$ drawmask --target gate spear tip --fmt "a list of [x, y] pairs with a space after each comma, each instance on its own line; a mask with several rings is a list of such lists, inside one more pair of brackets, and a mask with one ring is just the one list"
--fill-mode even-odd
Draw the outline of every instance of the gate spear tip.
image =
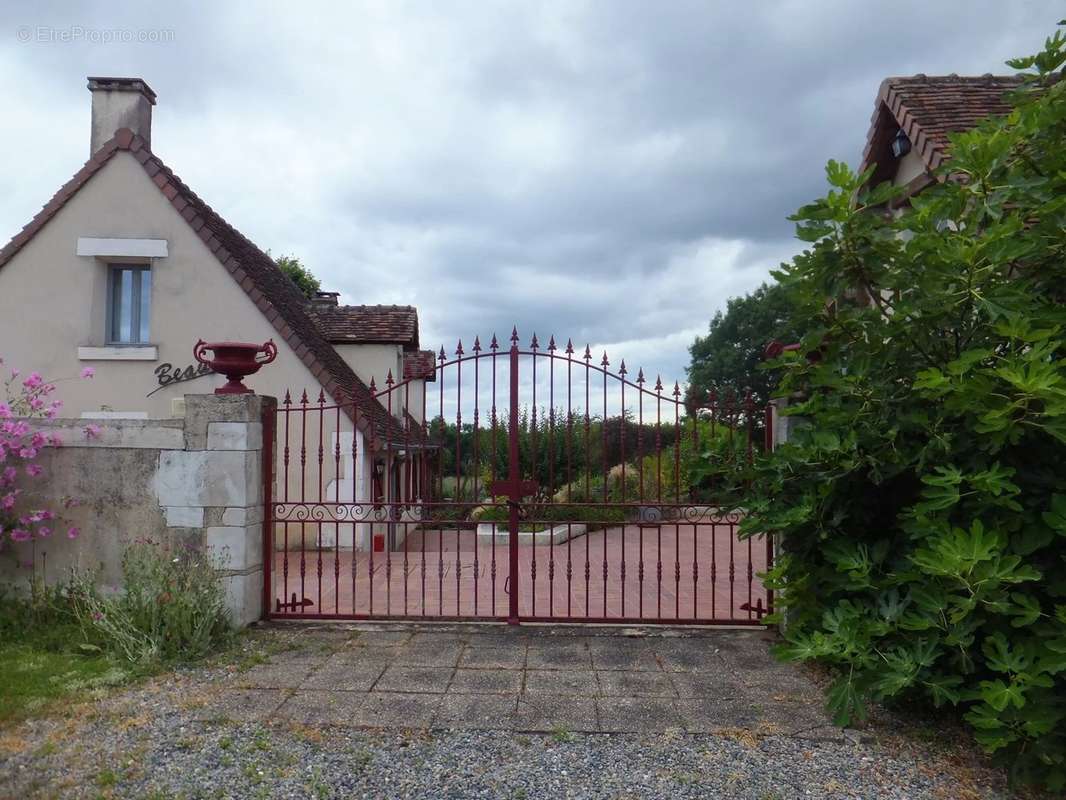
[[461, 338], [458, 342], [457, 347], [455, 353], [456, 355], [461, 357], [464, 353]]
[[499, 345], [498, 344], [497, 338], [495, 333], [493, 333], [490, 345], [490, 349], [494, 351], [498, 349]]
[[548, 351], [554, 353], [557, 348], [553, 335], [551, 335], [549, 340]]
[[475, 339], [473, 347], [473, 353], [479, 353], [482, 349], [480, 344], [479, 337], [475, 335]]
[[512, 334], [511, 339], [512, 344], [517, 345], [519, 339], [516, 326], [513, 326]]
[[574, 348], [572, 342], [572, 340], [568, 338], [566, 347], [565, 351], [568, 355], [572, 355], [574, 352]]

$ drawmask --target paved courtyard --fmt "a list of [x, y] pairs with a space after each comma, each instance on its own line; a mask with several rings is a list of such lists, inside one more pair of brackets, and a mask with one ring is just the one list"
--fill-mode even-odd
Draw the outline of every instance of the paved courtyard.
[[369, 629], [331, 651], [282, 653], [267, 663], [233, 675], [205, 715], [226, 716], [245, 721], [277, 718], [299, 723], [378, 728], [463, 728], [533, 732], [662, 732], [671, 730], [700, 733], [736, 728], [762, 728], [783, 734], [842, 739], [845, 734], [830, 725], [821, 710], [821, 700], [801, 671], [778, 665], [767, 657], [768, 633], [713, 630], [680, 634], [663, 631], [533, 627], [457, 626], [450, 630]]
[[[522, 617], [640, 620], [654, 618], [726, 622], [730, 620], [757, 621], [770, 600], [757, 574], [766, 571], [767, 557], [765, 540], [739, 539], [736, 524], [695, 524], [629, 525], [598, 530], [559, 543], [519, 546], [519, 607]], [[306, 598], [311, 604], [296, 610], [314, 613], [384, 616], [506, 618], [511, 588], [507, 544], [480, 541], [472, 530], [412, 530], [401, 547], [389, 553], [312, 548], [318, 530], [313, 524], [299, 537], [297, 525], [290, 524], [289, 551], [276, 553], [273, 576], [276, 599]]]

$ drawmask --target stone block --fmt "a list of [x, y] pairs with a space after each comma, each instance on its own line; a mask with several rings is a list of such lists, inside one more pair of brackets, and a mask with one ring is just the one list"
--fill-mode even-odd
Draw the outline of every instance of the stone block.
[[234, 575], [222, 578], [225, 586], [226, 604], [233, 624], [238, 627], [244, 627], [260, 619], [262, 615], [262, 602], [263, 574], [261, 570], [256, 570], [246, 574]]
[[206, 532], [206, 543], [213, 556], [218, 559], [221, 568], [229, 570], [243, 570], [247, 567], [246, 556], [246, 529], [242, 527], [209, 527]]
[[163, 508], [167, 526], [173, 528], [202, 528], [204, 524], [204, 508], [197, 506], [167, 506]]
[[165, 451], [159, 454], [159, 463], [154, 482], [156, 496], [161, 506], [245, 506], [258, 502], [262, 494], [260, 456], [258, 452], [226, 451]]
[[262, 423], [226, 422], [209, 422], [207, 426], [207, 450], [262, 450]]
[[232, 507], [222, 510], [220, 519], [222, 525], [231, 526], [245, 526], [260, 525], [263, 521], [263, 511], [262, 506], [257, 505], [246, 507]]

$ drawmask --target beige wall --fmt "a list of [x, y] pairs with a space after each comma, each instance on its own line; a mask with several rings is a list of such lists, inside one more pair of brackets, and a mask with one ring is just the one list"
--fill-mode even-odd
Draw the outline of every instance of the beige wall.
[[924, 163], [918, 153], [913, 149], [898, 161], [897, 170], [892, 182], [897, 186], [903, 185], [926, 172], [926, 168]]

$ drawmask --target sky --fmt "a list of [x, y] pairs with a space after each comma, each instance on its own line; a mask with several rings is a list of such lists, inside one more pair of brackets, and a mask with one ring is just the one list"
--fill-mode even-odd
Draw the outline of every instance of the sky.
[[298, 257], [344, 302], [417, 305], [423, 346], [454, 350], [457, 341], [511, 332], [572, 340], [669, 380], [683, 380], [689, 345], [730, 297], [747, 293], [800, 249], [786, 216], [824, 191], [824, 163], [831, 158], [858, 165], [880, 81], [889, 75], [1007, 73], [1006, 58], [1035, 52], [1063, 14], [1062, 3], [1031, 0], [859, 2], [788, 0], [743, 3], [675, 0], [414, 2], [151, 4], [110, 0], [66, 5], [46, 2], [0, 6], [0, 91], [6, 111], [0, 130], [0, 241], [12, 237], [88, 157], [90, 100], [86, 75], [140, 76], [155, 90], [152, 149], [206, 201], [261, 248]]

